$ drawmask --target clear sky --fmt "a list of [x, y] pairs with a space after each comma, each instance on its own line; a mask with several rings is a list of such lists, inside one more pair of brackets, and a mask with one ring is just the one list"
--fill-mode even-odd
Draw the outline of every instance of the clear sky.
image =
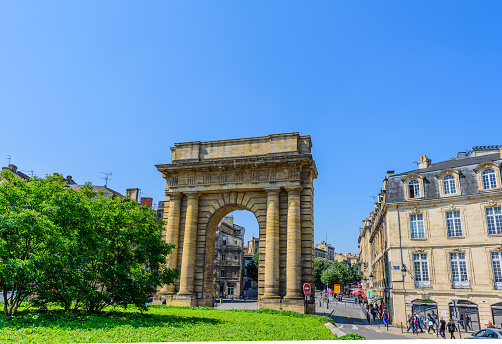
[[[170, 162], [170, 147], [177, 142], [217, 140], [293, 132], [312, 136], [312, 151], [319, 173], [315, 186], [315, 243], [327, 238], [339, 253], [357, 252], [358, 228], [372, 209], [387, 169], [402, 172], [417, 168], [413, 162], [425, 153], [433, 162], [445, 160], [476, 145], [501, 144], [502, 104], [502, 2], [498, 1], [269, 1], [161, 1], [1, 1], [0, 8], [0, 163], [6, 167], [8, 154], [19, 168], [42, 176], [55, 172], [72, 175], [76, 182], [103, 185], [100, 172], [113, 172], [108, 186], [124, 194], [128, 187], [140, 187], [144, 196], [153, 197], [155, 203], [163, 199], [165, 183], [154, 165]], [[243, 215], [235, 222], [248, 227], [248, 234], [257, 233], [256, 220]]]

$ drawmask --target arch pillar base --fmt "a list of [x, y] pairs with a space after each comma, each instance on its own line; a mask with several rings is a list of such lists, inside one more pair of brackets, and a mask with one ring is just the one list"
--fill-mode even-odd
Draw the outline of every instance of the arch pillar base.
[[[285, 299], [277, 298], [268, 298], [264, 299], [260, 299], [258, 302], [257, 307], [259, 309], [272, 309], [277, 310], [292, 311], [304, 314], [306, 313], [305, 304], [305, 300], [302, 298], [283, 298]], [[308, 314], [315, 314], [315, 303], [313, 303], [311, 298], [308, 304]]]
[[198, 306], [198, 302], [197, 298], [195, 294], [188, 295], [170, 294], [172, 295], [164, 294], [157, 294], [154, 300], [153, 304], [161, 304], [165, 300], [167, 306], [181, 306], [196, 307]]

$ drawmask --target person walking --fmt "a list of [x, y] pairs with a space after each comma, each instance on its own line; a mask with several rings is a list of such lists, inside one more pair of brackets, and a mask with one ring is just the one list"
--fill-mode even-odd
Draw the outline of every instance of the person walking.
[[383, 313], [383, 318], [384, 326], [388, 327], [387, 326], [389, 325], [387, 324], [388, 318], [387, 312], [384, 308]]
[[450, 340], [451, 339], [455, 339], [454, 332], [455, 334], [456, 329], [455, 325], [450, 317], [447, 327], [449, 332], [451, 336]]
[[409, 324], [407, 331], [408, 333], [411, 327], [411, 330], [412, 328], [413, 334], [415, 334], [414, 321], [414, 316], [413, 318], [412, 314], [408, 314], [407, 317], [407, 324]]
[[439, 334], [443, 337], [441, 338], [446, 339], [445, 337], [446, 323], [444, 319], [442, 318], [444, 317], [440, 317], [440, 319]]
[[429, 334], [432, 329], [433, 333], [434, 334], [437, 332], [434, 330], [434, 326], [435, 322], [430, 313], [428, 313], [427, 316], [428, 316], [427, 320], [428, 324], [428, 332]]
[[420, 323], [420, 319], [416, 313], [414, 313], [414, 324], [417, 332], [419, 328], [420, 330], [421, 334], [422, 333], [424, 332], [422, 328]]

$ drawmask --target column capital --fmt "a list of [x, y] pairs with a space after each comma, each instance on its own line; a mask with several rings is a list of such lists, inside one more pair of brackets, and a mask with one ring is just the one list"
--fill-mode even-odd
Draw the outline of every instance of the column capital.
[[300, 186], [292, 186], [290, 187], [284, 187], [284, 188], [288, 193], [289, 194], [299, 193], [301, 192], [303, 188]]
[[169, 196], [171, 200], [172, 199], [181, 199], [183, 195], [183, 193], [179, 192], [166, 192], [166, 196]]
[[280, 188], [274, 187], [272, 188], [264, 188], [265, 192], [266, 190], [267, 195], [278, 194], [280, 193]]
[[199, 199], [200, 197], [200, 193], [194, 192], [188, 192], [190, 193], [186, 193], [188, 199]]

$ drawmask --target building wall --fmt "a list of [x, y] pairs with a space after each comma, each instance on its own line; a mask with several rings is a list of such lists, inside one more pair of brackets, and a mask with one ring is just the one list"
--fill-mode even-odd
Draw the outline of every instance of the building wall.
[[[484, 152], [480, 154], [473, 154], [471, 158], [444, 161], [434, 165], [424, 157], [419, 170], [397, 175], [390, 171], [384, 181], [384, 186], [372, 211], [360, 230], [359, 244], [363, 277], [363, 288], [367, 293], [372, 289], [376, 296], [382, 296], [390, 313], [392, 322], [396, 324], [405, 323], [406, 315], [412, 311], [410, 304], [421, 299], [436, 302], [439, 315], [450, 318], [450, 302], [471, 303], [470, 309], [476, 304], [479, 314], [479, 323], [481, 328], [485, 327], [488, 321], [493, 321], [491, 306], [500, 302], [502, 295], [501, 287], [495, 284], [491, 258], [491, 252], [502, 252], [502, 234], [488, 234], [485, 208], [502, 206], [502, 181], [500, 177], [501, 153]], [[465, 253], [468, 285], [453, 285], [450, 253]], [[426, 255], [429, 280], [421, 284], [415, 282], [414, 254]], [[459, 211], [463, 236], [448, 237], [446, 214], [452, 211]], [[497, 174], [497, 188], [485, 190], [480, 185], [480, 172], [489, 165]], [[423, 216], [424, 238], [412, 238], [411, 229], [411, 216], [419, 215]], [[458, 191], [454, 194], [445, 195], [442, 189], [442, 178], [449, 174], [456, 176], [455, 184]], [[407, 194], [408, 182], [412, 179], [420, 180], [421, 196], [412, 198]], [[371, 281], [365, 279], [370, 275], [374, 276]], [[403, 265], [406, 271], [403, 282]]]

